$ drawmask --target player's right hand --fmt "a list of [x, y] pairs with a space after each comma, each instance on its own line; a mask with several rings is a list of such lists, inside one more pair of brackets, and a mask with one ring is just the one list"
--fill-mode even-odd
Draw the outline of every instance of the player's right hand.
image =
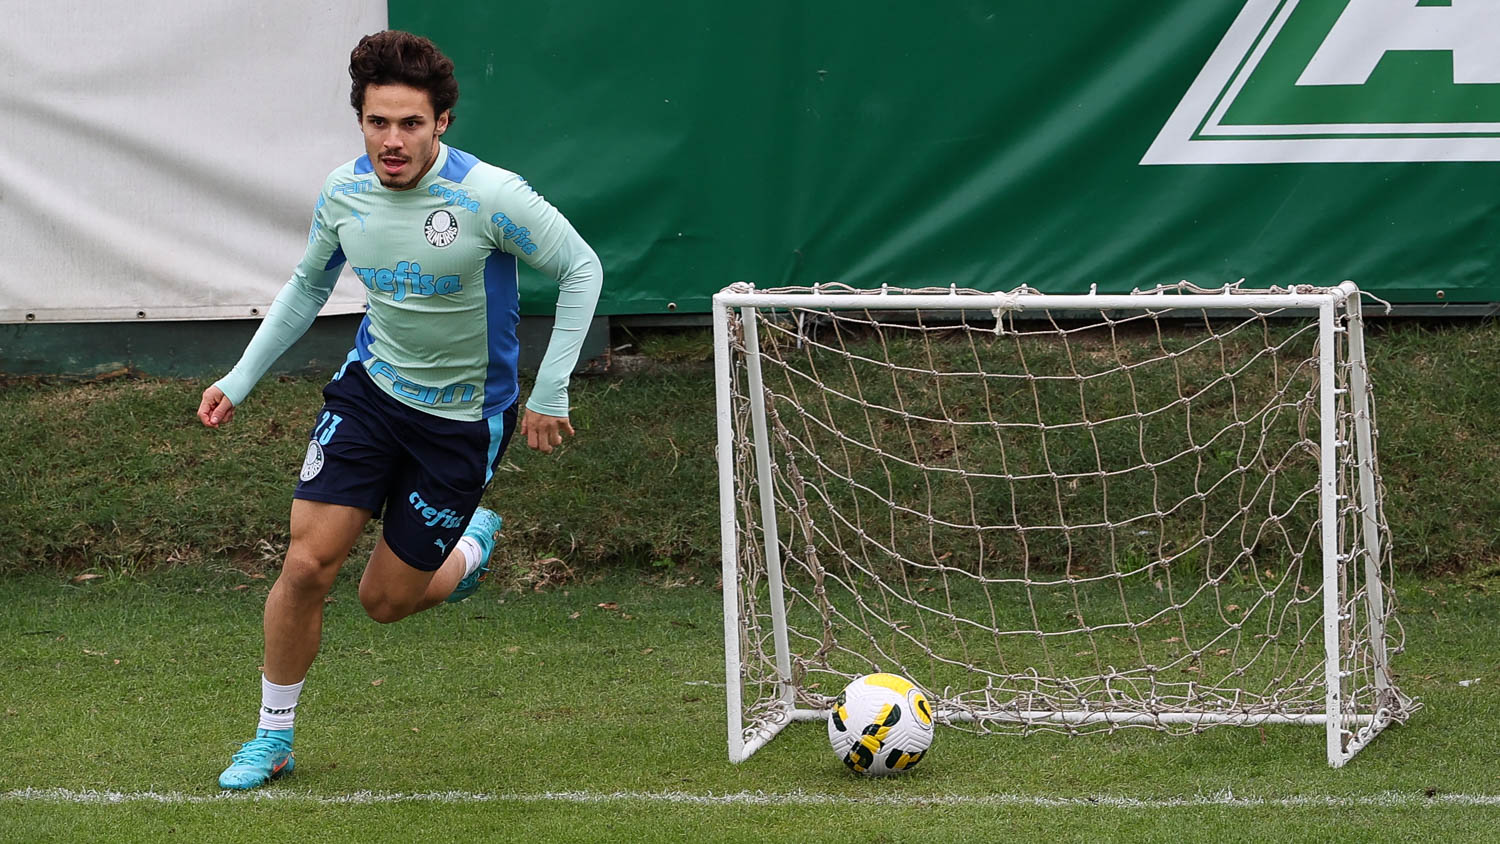
[[231, 420], [235, 411], [235, 406], [217, 386], [210, 386], [204, 391], [197, 414], [199, 419], [205, 426], [216, 429]]

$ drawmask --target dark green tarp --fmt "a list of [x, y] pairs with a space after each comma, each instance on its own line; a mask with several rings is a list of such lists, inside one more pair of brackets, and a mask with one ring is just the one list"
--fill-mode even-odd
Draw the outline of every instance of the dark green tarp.
[[[1004, 291], [1025, 283], [1048, 292], [1123, 291], [1186, 279], [1208, 287], [1247, 278], [1247, 285], [1334, 284], [1347, 278], [1398, 304], [1485, 303], [1500, 300], [1495, 254], [1500, 159], [1500, 73], [1468, 67], [1473, 49], [1401, 42], [1404, 25], [1352, 20], [1340, 37], [1384, 26], [1350, 43], [1390, 43], [1365, 83], [1297, 84], [1349, 8], [1348, 0], [1210, 0], [892, 3], [845, 0], [767, 0], [754, 4], [572, 0], [527, 4], [391, 0], [390, 25], [431, 36], [457, 63], [462, 91], [451, 143], [525, 176], [569, 216], [606, 261], [602, 314], [704, 313], [713, 293], [734, 280], [765, 286], [837, 281], [859, 286], [936, 284]], [[1412, 10], [1445, 27], [1465, 6], [1412, 0]], [[533, 275], [526, 284], [525, 311], [550, 311], [546, 286]], [[1294, 163], [1144, 164], [1149, 149], [1155, 158], [1298, 161]], [[1451, 39], [1486, 39], [1483, 17], [1475, 26], [1450, 26]], [[1356, 74], [1347, 48], [1321, 74]]]

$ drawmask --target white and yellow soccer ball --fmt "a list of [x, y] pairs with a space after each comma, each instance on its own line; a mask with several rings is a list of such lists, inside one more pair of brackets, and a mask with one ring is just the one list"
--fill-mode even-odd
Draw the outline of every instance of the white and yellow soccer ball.
[[835, 754], [852, 770], [872, 777], [911, 770], [924, 756], [933, 741], [933, 719], [931, 707], [925, 695], [912, 682], [901, 676], [887, 673], [878, 673], [858, 677], [848, 684], [836, 699], [828, 720], [828, 735]]

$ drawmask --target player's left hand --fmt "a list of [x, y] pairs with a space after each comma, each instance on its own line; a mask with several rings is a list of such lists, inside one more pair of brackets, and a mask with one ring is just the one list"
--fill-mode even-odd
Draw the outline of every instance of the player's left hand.
[[572, 436], [575, 432], [567, 417], [559, 417], [541, 414], [526, 408], [520, 427], [520, 433], [526, 437], [528, 446], [548, 454], [561, 444], [564, 435]]

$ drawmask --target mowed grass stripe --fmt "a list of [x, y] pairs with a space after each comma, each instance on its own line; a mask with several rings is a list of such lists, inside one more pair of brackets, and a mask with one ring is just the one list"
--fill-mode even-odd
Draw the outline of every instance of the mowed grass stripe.
[[1115, 809], [1169, 809], [1201, 807], [1440, 808], [1451, 806], [1500, 807], [1500, 794], [1420, 794], [1389, 792], [1361, 796], [1299, 795], [1280, 797], [1245, 797], [1226, 792], [1179, 798], [1137, 798], [1108, 795], [1052, 797], [1018, 794], [920, 796], [880, 794], [853, 796], [845, 794], [741, 792], [722, 794], [669, 791], [656, 792], [622, 791], [609, 792], [571, 791], [512, 794], [453, 791], [419, 793], [362, 791], [333, 795], [270, 789], [250, 792], [222, 792], [212, 796], [179, 792], [134, 792], [29, 788], [0, 793], [0, 801], [63, 804], [120, 804], [124, 803], [203, 804], [231, 802], [303, 802], [323, 805], [405, 803], [654, 803], [696, 805], [798, 806], [864, 804], [881, 806], [1016, 807], [1095, 807]]

